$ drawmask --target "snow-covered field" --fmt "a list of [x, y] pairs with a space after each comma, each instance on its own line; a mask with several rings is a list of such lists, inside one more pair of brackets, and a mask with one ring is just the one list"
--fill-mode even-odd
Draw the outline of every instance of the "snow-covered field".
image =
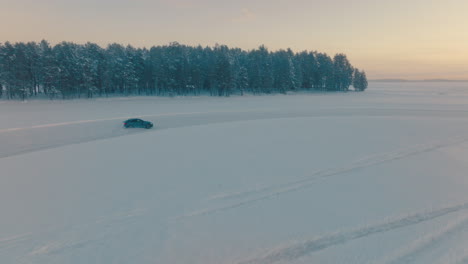
[[[185, 98], [153, 98], [147, 97], [62, 101], [0, 102], [0, 263], [76, 264], [127, 263], [200, 264], [308, 263], [468, 263], [468, 83], [371, 83], [368, 91], [360, 93], [301, 94], [220, 98], [203, 97]], [[122, 121], [128, 117], [142, 117], [156, 124], [153, 130], [122, 129]]]

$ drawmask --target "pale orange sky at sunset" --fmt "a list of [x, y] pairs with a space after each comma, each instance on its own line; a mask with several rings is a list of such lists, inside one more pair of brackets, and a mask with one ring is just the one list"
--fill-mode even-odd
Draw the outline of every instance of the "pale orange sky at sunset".
[[445, 78], [450, 79], [468, 79], [468, 0], [396, 0], [390, 1], [376, 0], [314, 0], [279, 0], [273, 1], [261, 0], [241, 1], [189, 0], [103, 0], [99, 1], [85, 0], [78, 1], [66, 0], [0, 0], [0, 42], [38, 41], [45, 39], [54, 44], [63, 41], [71, 41], [79, 43], [94, 42], [104, 46], [113, 42], [143, 47], [167, 44], [174, 41], [190, 45], [213, 45], [217, 43], [245, 49], [253, 49], [264, 43], [270, 50], [291, 48], [295, 51], [314, 50], [330, 54], [345, 53], [353, 65], [366, 71], [370, 79], [388, 78], [425, 79]]

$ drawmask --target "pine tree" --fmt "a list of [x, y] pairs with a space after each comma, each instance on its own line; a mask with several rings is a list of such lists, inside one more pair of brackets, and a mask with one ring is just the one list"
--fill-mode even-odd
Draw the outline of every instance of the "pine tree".
[[217, 56], [215, 67], [215, 81], [217, 89], [217, 96], [228, 96], [231, 94], [232, 80], [231, 60], [230, 55], [226, 46], [217, 46], [215, 49]]
[[1, 67], [0, 78], [2, 82], [2, 86], [4, 86], [6, 93], [7, 99], [11, 99], [14, 97], [15, 83], [14, 69], [15, 65], [15, 49], [11, 43], [7, 42], [3, 44], [5, 45], [0, 46], [0, 63]]
[[342, 54], [336, 54], [333, 60], [333, 80], [334, 90], [341, 91], [347, 91], [352, 83], [354, 70], [347, 58], [346, 55]]
[[48, 96], [52, 99], [59, 95], [59, 90], [55, 87], [58, 72], [57, 65], [52, 49], [50, 45], [47, 41], [43, 40], [39, 44], [38, 50], [39, 56], [39, 78], [38, 82], [42, 89], [42, 92]]
[[334, 85], [333, 78], [333, 62], [331, 58], [326, 54], [322, 53], [318, 53], [316, 56], [317, 60], [318, 68], [317, 66], [317, 71], [314, 78], [315, 84], [316, 89], [323, 90], [333, 90], [334, 88], [333, 83]]
[[366, 74], [364, 71], [360, 71], [357, 69], [355, 69], [353, 79], [353, 87], [354, 87], [356, 91], [363, 91], [368, 88], [368, 83], [367, 79]]
[[236, 77], [236, 86], [239, 91], [241, 95], [243, 95], [249, 84], [247, 68], [245, 66], [241, 66], [239, 69], [239, 70]]

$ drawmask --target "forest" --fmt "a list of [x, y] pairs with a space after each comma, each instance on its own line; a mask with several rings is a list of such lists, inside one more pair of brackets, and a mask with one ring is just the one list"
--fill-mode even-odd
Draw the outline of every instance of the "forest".
[[337, 54], [332, 57], [326, 54], [315, 51], [294, 52], [290, 49], [270, 51], [264, 45], [248, 51], [223, 45], [217, 45], [213, 47], [189, 46], [174, 42], [167, 45], [148, 48], [136, 48], [130, 45], [110, 44], [105, 48], [93, 43], [80, 44], [65, 42], [53, 45], [45, 40], [38, 42], [0, 43], [0, 98], [24, 100], [28, 98], [41, 97], [53, 99], [64, 99], [138, 95], [165, 96], [207, 95], [222, 96], [251, 94], [255, 95], [301, 91], [343, 92], [349, 90], [352, 85], [355, 91], [364, 91], [368, 85], [365, 72], [353, 67], [345, 54]]

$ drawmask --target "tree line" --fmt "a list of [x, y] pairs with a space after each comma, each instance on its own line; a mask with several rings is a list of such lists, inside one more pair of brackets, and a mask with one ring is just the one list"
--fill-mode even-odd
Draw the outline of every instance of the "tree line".
[[104, 48], [91, 42], [83, 45], [67, 42], [63, 42], [53, 46], [44, 40], [39, 43], [33, 42], [21, 43], [0, 42], [0, 98], [13, 99], [17, 98], [24, 99], [44, 95], [50, 98], [73, 98], [116, 95], [150, 95], [167, 96], [208, 94], [214, 96], [226, 96], [245, 93], [256, 94], [285, 93], [289, 91], [309, 90], [326, 91], [348, 91], [351, 85], [358, 91], [364, 91], [367, 87], [367, 79], [364, 71], [354, 68], [344, 54], [337, 54], [332, 58], [324, 53], [304, 51], [296, 53], [289, 49], [271, 52], [263, 45], [256, 49], [247, 51], [222, 45], [212, 47], [192, 46], [183, 45], [176, 42], [161, 46], [154, 46], [150, 48], [136, 48], [129, 45], [111, 44]]

